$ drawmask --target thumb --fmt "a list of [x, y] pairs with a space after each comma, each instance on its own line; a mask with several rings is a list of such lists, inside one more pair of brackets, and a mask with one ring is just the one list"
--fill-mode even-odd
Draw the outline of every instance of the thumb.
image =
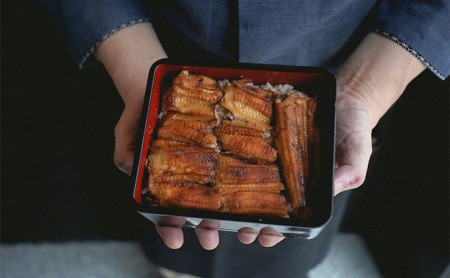
[[364, 182], [366, 173], [366, 168], [361, 167], [360, 169], [351, 165], [342, 165], [335, 169], [334, 196], [344, 191], [348, 190], [353, 189], [360, 186]]
[[129, 106], [126, 106], [114, 130], [115, 138], [114, 163], [120, 170], [130, 175], [132, 170], [133, 163], [134, 157], [135, 143], [136, 137], [139, 121], [140, 115], [139, 110], [133, 109]]
[[349, 136], [344, 140], [338, 142], [336, 150], [336, 167], [334, 173], [334, 195], [336, 195], [343, 191], [359, 187], [365, 181], [368, 166], [372, 150], [370, 136], [370, 131], [365, 132], [363, 131], [358, 133], [356, 132]]

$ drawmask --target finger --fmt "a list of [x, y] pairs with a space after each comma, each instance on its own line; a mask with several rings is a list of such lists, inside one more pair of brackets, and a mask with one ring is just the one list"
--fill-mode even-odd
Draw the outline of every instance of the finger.
[[370, 141], [366, 139], [371, 137], [369, 136], [355, 136], [357, 137], [345, 140], [341, 145], [337, 146], [336, 155], [336, 166], [334, 172], [334, 196], [341, 192], [359, 187], [364, 182], [372, 149]]
[[114, 153], [114, 161], [117, 168], [123, 172], [129, 175], [131, 175], [134, 157], [134, 151], [124, 150], [120, 145], [116, 144], [116, 149]]
[[140, 118], [142, 107], [142, 102], [141, 98], [137, 97], [132, 101], [130, 101], [123, 111], [117, 124], [114, 131], [115, 135], [115, 146], [114, 161], [117, 167], [121, 170], [128, 174], [131, 174], [133, 164], [134, 156], [134, 150], [135, 144]]
[[278, 232], [274, 229], [270, 227], [265, 227], [260, 230], [258, 239], [261, 246], [266, 247], [273, 247], [284, 239], [284, 236], [280, 233]]
[[356, 188], [360, 186], [364, 182], [365, 178], [366, 170], [357, 168], [350, 165], [340, 165], [335, 171], [334, 194], [335, 196], [340, 193], [344, 191]]
[[114, 161], [117, 167], [122, 171], [128, 174], [131, 174], [134, 156], [134, 146], [136, 131], [136, 123], [134, 119], [130, 117], [129, 113], [127, 113], [127, 110], [124, 110], [117, 124], [114, 132], [115, 134], [115, 140]]
[[195, 228], [195, 232], [198, 238], [200, 244], [204, 249], [208, 250], [212, 250], [216, 248], [218, 246], [219, 242], [219, 235], [218, 230], [220, 226], [220, 221], [214, 220], [209, 220], [205, 219]]
[[156, 225], [156, 229], [161, 237], [166, 246], [172, 249], [179, 249], [183, 245], [184, 239], [183, 232], [181, 228], [187, 220], [182, 217], [166, 217], [159, 221]]
[[250, 244], [254, 242], [257, 238], [258, 236], [258, 232], [251, 228], [247, 227], [246, 227], [238, 230], [238, 232], [237, 236], [239, 241], [244, 244]]

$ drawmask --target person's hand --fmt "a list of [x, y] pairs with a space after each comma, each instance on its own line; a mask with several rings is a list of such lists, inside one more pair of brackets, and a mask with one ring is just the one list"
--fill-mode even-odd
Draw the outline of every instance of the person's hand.
[[340, 192], [358, 187], [364, 182], [372, 149], [371, 140], [371, 131], [386, 111], [395, 103], [411, 80], [426, 68], [421, 62], [396, 43], [380, 35], [371, 33], [364, 40], [350, 57], [338, 75], [338, 91], [336, 107], [336, 164], [334, 181], [335, 189], [334, 193], [336, 196]]
[[104, 66], [114, 83], [118, 91], [124, 102], [125, 106], [120, 118], [115, 129], [115, 142], [114, 161], [117, 167], [125, 173], [130, 174], [132, 169], [136, 134], [141, 115], [142, 107], [147, 81], [149, 69], [154, 62], [167, 56], [158, 40], [151, 24], [149, 23], [141, 23], [126, 28], [114, 34], [103, 42], [99, 46], [95, 53], [97, 58]]
[[372, 121], [367, 109], [360, 99], [352, 95], [345, 92], [343, 88], [339, 88], [336, 106], [336, 148], [335, 171], [335, 195], [345, 190], [351, 189], [360, 186], [365, 179], [366, 174], [369, 161], [372, 150], [371, 137], [372, 125]]

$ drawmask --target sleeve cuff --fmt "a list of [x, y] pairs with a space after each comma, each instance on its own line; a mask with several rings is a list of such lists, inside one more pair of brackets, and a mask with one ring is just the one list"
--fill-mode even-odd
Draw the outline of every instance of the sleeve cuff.
[[440, 79], [446, 79], [450, 74], [450, 32], [448, 26], [450, 22], [448, 15], [450, 11], [450, 2], [447, 0], [419, 1], [399, 0], [380, 0], [377, 7], [375, 17], [376, 20], [374, 28], [376, 32], [390, 39], [407, 50], [418, 59]]
[[78, 65], [79, 68], [82, 69], [94, 65], [98, 63], [98, 61], [93, 54], [100, 44], [114, 34], [121, 30], [133, 25], [146, 22], [148, 22], [151, 20], [148, 18], [141, 18], [143, 19], [134, 20], [116, 27], [107, 33], [98, 41], [93, 45], [90, 48], [81, 59]]
[[439, 78], [442, 80], [445, 80], [445, 78], [443, 74], [442, 74], [436, 69], [422, 56], [415, 50], [408, 45], [407, 43], [403, 42], [400, 40], [395, 36], [387, 32], [383, 31], [379, 29], [375, 29], [374, 31], [379, 34], [393, 41], [406, 50], [415, 57], [421, 62], [434, 74]]
[[118, 31], [135, 24], [150, 21], [150, 16], [145, 6], [138, 0], [46, 0], [47, 5], [55, 20], [64, 41], [72, 57], [81, 70], [82, 69], [97, 62], [93, 54], [97, 47], [106, 39]]

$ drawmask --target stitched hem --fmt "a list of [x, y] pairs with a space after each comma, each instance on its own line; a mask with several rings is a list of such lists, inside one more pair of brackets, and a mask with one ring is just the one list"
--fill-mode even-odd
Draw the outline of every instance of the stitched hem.
[[432, 65], [427, 62], [424, 57], [419, 54], [418, 52], [411, 48], [404, 42], [400, 41], [398, 38], [391, 34], [387, 32], [377, 29], [375, 29], [375, 32], [386, 37], [390, 39], [402, 47], [417, 58], [420, 61], [434, 74], [442, 80], [445, 80], [445, 77], [435, 69]]
[[149, 18], [144, 18], [142, 19], [134, 20], [129, 22], [125, 24], [123, 24], [118, 27], [113, 29], [107, 33], [94, 45], [90, 48], [88, 52], [84, 55], [79, 64], [79, 69], [81, 69], [85, 68], [90, 65], [97, 63], [97, 59], [90, 59], [95, 50], [96, 50], [101, 43], [114, 34], [119, 31], [127, 27], [137, 24], [147, 22], [151, 21], [150, 20]]

